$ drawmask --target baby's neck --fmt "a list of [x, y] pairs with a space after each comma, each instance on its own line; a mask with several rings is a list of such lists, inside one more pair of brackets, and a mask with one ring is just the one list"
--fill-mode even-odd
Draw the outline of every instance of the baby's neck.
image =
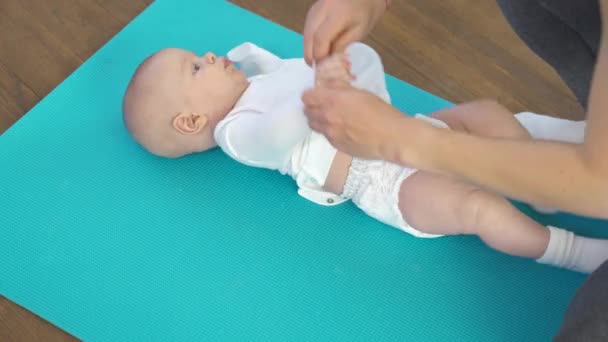
[[250, 86], [250, 82], [247, 82], [247, 85], [239, 95], [231, 104], [227, 105], [225, 109], [221, 111], [218, 115], [214, 115], [214, 117], [212, 121], [212, 127], [214, 131], [216, 129], [215, 128], [219, 122], [220, 122], [228, 116], [235, 108], [238, 104], [247, 90]]
[[210, 125], [208, 126], [210, 130], [210, 137], [212, 141], [214, 147], [218, 145], [217, 141], [215, 139], [215, 132], [217, 125], [229, 115], [235, 108], [238, 104], [241, 99], [250, 86], [250, 82], [247, 82], [247, 85], [239, 95], [233, 102], [231, 105], [227, 106], [227, 109], [223, 110], [220, 115], [214, 115], [210, 120]]

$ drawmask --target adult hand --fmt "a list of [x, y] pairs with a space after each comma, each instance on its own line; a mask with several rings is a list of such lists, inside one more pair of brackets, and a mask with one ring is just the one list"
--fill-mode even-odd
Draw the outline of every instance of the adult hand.
[[421, 126], [428, 126], [418, 120], [408, 117], [378, 97], [366, 91], [349, 86], [338, 86], [330, 87], [320, 86], [304, 93], [302, 99], [305, 106], [305, 112], [308, 117], [310, 128], [326, 136], [332, 145], [339, 150], [360, 158], [388, 160], [395, 162], [402, 162], [403, 155], [407, 155], [410, 162], [415, 162], [416, 150], [416, 135], [421, 132]]
[[304, 53], [306, 62], [310, 65], [314, 62], [322, 59], [336, 52], [343, 52], [348, 45], [363, 38], [369, 33], [385, 11], [390, 0], [318, 0], [310, 9], [307, 15], [304, 31]]

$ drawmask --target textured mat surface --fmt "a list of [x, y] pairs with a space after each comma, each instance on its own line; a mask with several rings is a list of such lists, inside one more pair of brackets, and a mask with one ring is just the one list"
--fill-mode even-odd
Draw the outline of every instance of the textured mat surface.
[[[294, 181], [277, 173], [241, 166], [218, 151], [177, 160], [163, 160], [144, 153], [131, 141], [121, 123], [120, 100], [132, 71], [143, 57], [162, 47], [173, 46], [222, 53], [244, 41], [252, 41], [284, 57], [300, 57], [301, 36], [223, 1], [159, 1], [155, 2], [4, 135], [0, 139], [0, 293], [85, 340], [354, 341], [516, 341], [547, 340], [559, 325], [563, 311], [583, 276], [495, 253], [473, 237], [450, 237], [433, 240], [419, 240], [372, 220], [350, 204], [332, 208], [319, 207], [297, 196]], [[428, 112], [450, 104], [393, 78], [388, 79], [395, 104], [406, 112]], [[565, 216], [543, 217], [544, 221], [590, 233], [604, 222]]]

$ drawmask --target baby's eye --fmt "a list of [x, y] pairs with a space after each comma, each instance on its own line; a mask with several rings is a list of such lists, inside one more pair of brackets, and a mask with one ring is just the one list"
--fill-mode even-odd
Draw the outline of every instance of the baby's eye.
[[200, 69], [200, 64], [196, 63], [194, 63], [193, 66], [193, 75], [197, 73]]

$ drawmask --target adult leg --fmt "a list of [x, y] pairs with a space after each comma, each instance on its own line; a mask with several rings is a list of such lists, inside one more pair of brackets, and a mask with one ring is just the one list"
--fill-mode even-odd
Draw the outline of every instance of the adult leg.
[[573, 341], [608, 341], [608, 291], [606, 291], [608, 284], [608, 262], [606, 262], [595, 271], [594, 271], [578, 290], [567, 308], [560, 330], [555, 338], [555, 341], [562, 342]]

